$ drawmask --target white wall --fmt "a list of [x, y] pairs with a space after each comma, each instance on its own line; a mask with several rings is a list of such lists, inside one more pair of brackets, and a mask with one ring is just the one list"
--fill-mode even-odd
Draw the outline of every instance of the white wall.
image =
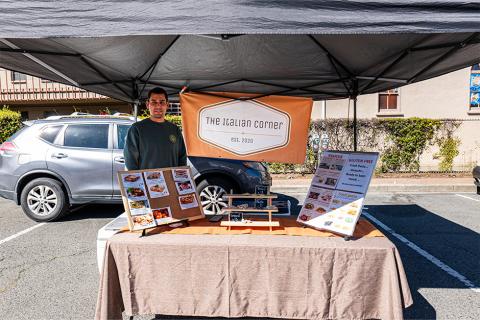
[[[460, 154], [454, 161], [454, 169], [461, 170], [467, 170], [475, 164], [480, 164], [480, 111], [469, 111], [469, 102], [470, 68], [466, 68], [439, 77], [405, 86], [400, 88], [399, 103], [399, 111], [389, 112], [378, 112], [378, 94], [372, 94], [360, 96], [357, 101], [357, 118], [379, 118], [387, 116], [408, 118], [415, 117], [438, 119], [455, 119], [462, 120], [462, 124], [454, 134], [462, 141], [459, 148]], [[348, 99], [326, 101], [326, 118], [348, 118], [353, 119], [353, 100], [349, 103]], [[431, 147], [421, 158], [421, 166], [423, 170], [438, 170], [438, 160], [433, 159], [433, 155], [438, 151]], [[321, 109], [322, 102], [315, 102], [312, 112], [312, 119], [323, 119]]]

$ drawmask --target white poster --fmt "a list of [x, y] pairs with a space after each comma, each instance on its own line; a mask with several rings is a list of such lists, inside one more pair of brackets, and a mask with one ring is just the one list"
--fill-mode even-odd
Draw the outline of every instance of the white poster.
[[191, 208], [198, 207], [198, 204], [196, 199], [195, 194], [189, 194], [187, 195], [183, 195], [178, 197], [179, 203], [182, 210], [188, 209]]
[[158, 224], [162, 224], [168, 222], [172, 220], [171, 208], [168, 206], [169, 207], [164, 207], [160, 208], [152, 209], [152, 213], [155, 220]]
[[155, 171], [153, 172], [144, 172], [144, 175], [148, 190], [149, 193], [151, 198], [156, 198], [165, 197], [170, 195], [165, 179], [163, 175], [163, 172], [159, 171]]
[[133, 229], [134, 230], [141, 230], [155, 227], [157, 225], [152, 213], [145, 213], [147, 214], [136, 215], [132, 215]]
[[195, 192], [195, 190], [193, 186], [194, 185], [191, 180], [187, 180], [185, 181], [175, 181], [175, 183], [178, 193], [181, 195], [187, 194]]
[[350, 236], [353, 235], [356, 224], [361, 214], [365, 195], [369, 185], [376, 163], [378, 157], [378, 153], [366, 153], [332, 152], [328, 151], [323, 153], [313, 179], [304, 204], [299, 214], [297, 221], [317, 229], [323, 229]]

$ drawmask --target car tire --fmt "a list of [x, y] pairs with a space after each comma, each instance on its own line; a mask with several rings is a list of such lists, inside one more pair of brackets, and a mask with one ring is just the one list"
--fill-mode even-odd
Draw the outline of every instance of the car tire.
[[21, 193], [21, 206], [25, 214], [31, 219], [38, 222], [56, 221], [68, 212], [69, 205], [68, 199], [59, 181], [49, 178], [39, 178], [31, 181], [24, 187]]
[[227, 206], [228, 201], [221, 198], [225, 195], [233, 191], [233, 193], [238, 192], [237, 188], [234, 183], [230, 180], [222, 177], [209, 177], [202, 180], [197, 184], [197, 191], [200, 197], [200, 201], [202, 205], [205, 214], [219, 214], [222, 209]]
[[480, 186], [477, 186], [477, 194], [480, 195]]

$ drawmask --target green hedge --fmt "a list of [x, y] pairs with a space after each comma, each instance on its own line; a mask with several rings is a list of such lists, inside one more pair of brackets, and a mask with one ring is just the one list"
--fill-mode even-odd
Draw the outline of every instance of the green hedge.
[[[420, 166], [420, 157], [429, 146], [438, 146], [440, 151], [434, 156], [440, 160], [439, 171], [451, 171], [454, 158], [459, 155], [458, 148], [461, 141], [453, 136], [454, 131], [460, 126], [461, 122], [453, 120], [443, 120], [420, 118], [392, 118], [388, 119], [358, 119], [358, 151], [376, 151], [380, 153], [380, 158], [376, 170], [383, 172], [405, 171], [412, 172], [418, 171]], [[315, 120], [310, 123], [310, 134], [316, 133], [320, 135], [327, 132], [329, 138], [329, 145], [328, 149], [349, 151], [353, 150], [353, 125], [351, 120], [345, 119], [328, 119], [326, 120]], [[315, 171], [318, 154], [313, 151], [312, 146], [307, 145], [307, 154], [304, 164], [290, 164], [273, 162], [268, 164], [270, 173], [296, 173], [309, 174]], [[165, 119], [181, 127], [181, 116], [167, 115]], [[148, 117], [148, 111], [141, 114], [141, 118]]]
[[[383, 172], [407, 171], [412, 172], [418, 171], [420, 166], [420, 157], [429, 146], [438, 146], [441, 151], [435, 156], [440, 159], [439, 171], [452, 171], [453, 161], [458, 154], [459, 140], [452, 135], [462, 122], [454, 120], [443, 120], [419, 118], [405, 118], [395, 119], [358, 119], [358, 151], [375, 151], [380, 153], [380, 157], [377, 170]], [[320, 134], [327, 133], [329, 137], [329, 145], [327, 149], [349, 151], [353, 150], [353, 125], [351, 120], [344, 119], [313, 120], [310, 125], [310, 134], [315, 133]], [[311, 146], [307, 145], [307, 156], [304, 163], [297, 165], [278, 163], [270, 163], [269, 168], [271, 173], [280, 173], [293, 172], [306, 174], [313, 173], [318, 155], [313, 152]]]
[[418, 118], [408, 118], [404, 119], [385, 119], [380, 122], [384, 129], [386, 136], [386, 142], [390, 144], [382, 153], [381, 158], [381, 172], [392, 172], [402, 170], [411, 172], [419, 170], [420, 164], [420, 157], [429, 145], [433, 145], [435, 136], [442, 124], [441, 120]]
[[21, 128], [22, 124], [21, 119], [21, 114], [18, 112], [10, 110], [8, 107], [4, 106], [0, 109], [0, 143], [2, 143], [8, 139], [12, 135]]
[[[181, 128], [182, 128], [182, 117], [179, 115], [168, 115], [169, 114], [165, 115], [165, 117], [166, 120], [173, 123]], [[140, 119], [144, 119], [150, 116], [149, 113], [148, 109], [144, 109], [142, 113], [138, 116]]]
[[182, 117], [178, 115], [166, 115], [165, 118], [168, 121], [173, 123], [181, 128], [182, 128]]

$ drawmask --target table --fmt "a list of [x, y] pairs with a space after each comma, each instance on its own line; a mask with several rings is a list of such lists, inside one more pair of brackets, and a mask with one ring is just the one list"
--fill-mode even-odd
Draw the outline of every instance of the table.
[[366, 318], [403, 319], [402, 309], [412, 304], [412, 299], [400, 257], [394, 244], [384, 237], [368, 238], [346, 241], [338, 237], [332, 238], [270, 235], [202, 235], [158, 234], [140, 238], [137, 233], [120, 233], [108, 240], [100, 282], [96, 313], [96, 319], [121, 319], [122, 309], [127, 315], [150, 314], [232, 317], [269, 317], [295, 319], [362, 319]]

